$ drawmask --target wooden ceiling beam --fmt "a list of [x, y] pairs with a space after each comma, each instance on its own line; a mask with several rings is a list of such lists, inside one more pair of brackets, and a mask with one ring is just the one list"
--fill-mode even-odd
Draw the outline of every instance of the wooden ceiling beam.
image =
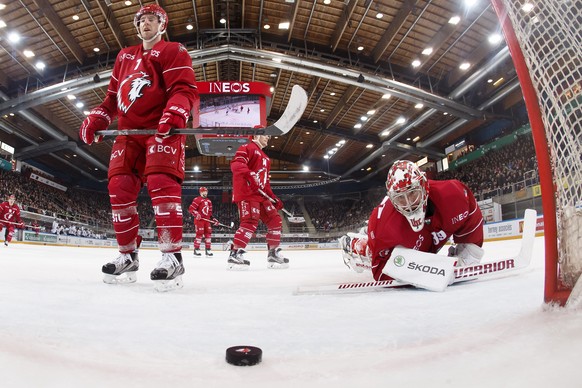
[[324, 128], [329, 128], [339, 113], [346, 109], [349, 100], [358, 88], [354, 85], [350, 85], [343, 94], [333, 110], [330, 113], [326, 119], [324, 124]]
[[421, 65], [411, 71], [411, 75], [416, 75], [419, 71], [429, 63], [431, 58], [443, 47], [448, 40], [454, 33], [459, 25], [454, 25], [446, 22], [431, 40], [424, 48], [421, 48], [421, 51], [427, 48], [432, 48], [432, 52], [428, 55], [426, 55], [419, 53], [422, 60]]
[[110, 7], [106, 5], [104, 0], [98, 0], [97, 3], [100, 10], [104, 17], [109, 28], [120, 48], [122, 49], [128, 46], [127, 41], [124, 36], [121, 28]]
[[290, 20], [290, 24], [288, 32], [287, 40], [288, 44], [291, 40], [294, 27], [296, 22], [297, 16], [298, 11], [301, 0], [295, 0], [295, 2], [293, 6], [292, 7]]
[[335, 51], [338, 45], [344, 32], [347, 27], [351, 17], [357, 5], [358, 1], [356, 0], [348, 0], [344, 5], [341, 16], [338, 21], [337, 26], [331, 40], [330, 44], [332, 52], [336, 52]]
[[57, 33], [71, 52], [79, 64], [83, 64], [86, 58], [86, 54], [68, 29], [64, 24], [61, 19], [47, 0], [33, 0], [36, 5], [41, 9], [42, 13], [49, 23]]
[[374, 63], [378, 62], [384, 53], [391, 44], [398, 32], [400, 30], [415, 7], [419, 0], [408, 0], [403, 2], [402, 7], [395, 16], [373, 50], [371, 54]]

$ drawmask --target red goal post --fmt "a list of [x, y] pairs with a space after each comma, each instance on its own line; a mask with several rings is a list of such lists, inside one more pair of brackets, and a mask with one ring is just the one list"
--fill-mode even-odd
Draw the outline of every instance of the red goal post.
[[[526, 0], [491, 0], [501, 24], [520, 82], [532, 130], [539, 170], [544, 218], [545, 252], [546, 275], [544, 295], [546, 303], [565, 304], [582, 274], [582, 54], [582, 33], [579, 26], [580, 11], [579, 2], [567, 0], [549, 0], [530, 2]], [[580, 284], [574, 289], [579, 290]]]

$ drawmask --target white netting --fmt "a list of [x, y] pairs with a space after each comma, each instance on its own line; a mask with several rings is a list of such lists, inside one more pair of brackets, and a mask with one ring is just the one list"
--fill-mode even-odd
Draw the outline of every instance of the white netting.
[[582, 38], [582, 2], [578, 0], [545, 0], [541, 1], [517, 0], [503, 0], [527, 64], [533, 85], [536, 90], [542, 114], [552, 165], [554, 184], [556, 188], [556, 200], [560, 273], [561, 280], [571, 289], [582, 271], [582, 245], [581, 241], [582, 227]]

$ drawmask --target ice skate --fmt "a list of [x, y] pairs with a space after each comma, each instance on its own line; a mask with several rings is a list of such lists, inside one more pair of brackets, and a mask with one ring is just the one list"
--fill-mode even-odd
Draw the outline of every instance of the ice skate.
[[246, 252], [244, 249], [241, 248], [237, 249], [231, 249], [229, 257], [227, 263], [227, 270], [247, 270], [250, 265], [250, 261], [245, 260], [243, 256]]
[[182, 261], [182, 256], [180, 252], [176, 252], [174, 253], [162, 253], [162, 258], [151, 273], [150, 277], [154, 282], [154, 287], [157, 291], [162, 292], [183, 288], [182, 275], [185, 271]]
[[209, 248], [205, 250], [205, 256], [208, 257], [212, 257], [213, 255], [213, 254], [210, 248]]
[[130, 253], [121, 253], [116, 259], [102, 266], [102, 271], [104, 275], [103, 282], [109, 284], [134, 283], [137, 279], [137, 271], [139, 268], [139, 261], [137, 252]]
[[269, 250], [268, 255], [267, 268], [272, 269], [285, 269], [289, 268], [289, 260], [282, 255], [280, 246], [279, 248], [271, 249]]
[[201, 254], [199, 250], [199, 248], [194, 248], [194, 256], [201, 256]]

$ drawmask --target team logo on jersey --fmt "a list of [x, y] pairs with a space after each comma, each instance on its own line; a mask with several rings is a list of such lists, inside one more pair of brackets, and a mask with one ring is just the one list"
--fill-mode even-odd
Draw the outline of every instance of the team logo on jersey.
[[142, 89], [146, 86], [151, 86], [152, 82], [147, 74], [143, 72], [139, 72], [130, 75], [121, 82], [118, 93], [118, 107], [122, 112], [127, 113], [130, 108], [137, 99], [143, 96]]

